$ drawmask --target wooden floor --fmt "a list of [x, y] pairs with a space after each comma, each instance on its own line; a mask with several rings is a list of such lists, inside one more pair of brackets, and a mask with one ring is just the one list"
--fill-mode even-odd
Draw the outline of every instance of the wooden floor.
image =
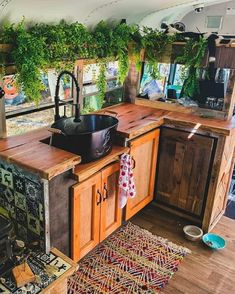
[[152, 233], [168, 239], [177, 244], [182, 245], [190, 249], [193, 252], [185, 258], [182, 262], [177, 273], [176, 273], [162, 293], [167, 294], [178, 294], [182, 293], [195, 294], [213, 293], [226, 294], [231, 294], [235, 293], [235, 221], [224, 216], [212, 232], [218, 233], [227, 240], [227, 246], [224, 250], [218, 251], [209, 250], [205, 245], [200, 242], [195, 243], [185, 240], [182, 231], [183, 226], [188, 223], [188, 222], [163, 211], [153, 206], [148, 206], [131, 219], [132, 222], [152, 232]]

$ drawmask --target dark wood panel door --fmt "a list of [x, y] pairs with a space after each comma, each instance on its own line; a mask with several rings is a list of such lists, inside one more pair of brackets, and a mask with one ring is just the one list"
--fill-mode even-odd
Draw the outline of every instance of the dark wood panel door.
[[102, 170], [102, 191], [103, 196], [101, 208], [100, 233], [100, 241], [102, 241], [117, 229], [121, 226], [122, 219], [121, 210], [119, 206], [119, 198], [118, 200], [119, 195], [118, 191], [119, 191], [118, 183], [120, 167], [120, 163], [118, 162], [109, 166]]
[[125, 219], [127, 220], [130, 218], [145, 206], [153, 200], [154, 194], [154, 187], [156, 168], [158, 148], [159, 139], [159, 135], [160, 131], [157, 129], [146, 134], [130, 142], [130, 153], [133, 158], [135, 167], [133, 171], [134, 173], [134, 178], [136, 186], [136, 197], [128, 199], [126, 207], [126, 215]]
[[74, 261], [77, 261], [87, 254], [90, 251], [99, 243], [100, 233], [100, 217], [102, 200], [101, 181], [101, 171], [91, 177], [85, 181], [73, 187], [72, 198], [72, 245], [72, 257]]
[[190, 133], [178, 130], [166, 128], [161, 130], [158, 171], [156, 189], [157, 195], [156, 200], [162, 203], [168, 204], [199, 216], [201, 215], [206, 192], [207, 182], [209, 178], [210, 167], [214, 143], [214, 138], [194, 134], [191, 138]]

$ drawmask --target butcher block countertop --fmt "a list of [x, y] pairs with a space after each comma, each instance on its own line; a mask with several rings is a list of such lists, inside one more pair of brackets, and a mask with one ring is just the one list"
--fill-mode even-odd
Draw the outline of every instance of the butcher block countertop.
[[48, 145], [41, 142], [40, 141], [52, 135], [45, 128], [32, 131], [22, 135], [15, 136], [0, 140], [0, 158], [10, 163], [16, 164], [20, 166], [38, 174], [42, 178], [49, 180], [54, 177], [73, 167], [81, 162], [81, 158], [77, 155]]
[[74, 178], [79, 182], [83, 181], [103, 168], [109, 164], [119, 159], [119, 156], [123, 154], [124, 153], [128, 153], [129, 151], [129, 147], [113, 146], [112, 150], [109, 154], [102, 158], [96, 161], [88, 163], [82, 164], [77, 165], [74, 170], [73, 175], [74, 173]]
[[[14, 163], [20, 166], [38, 174], [43, 178], [49, 180], [65, 171], [75, 167], [75, 176], [80, 180], [88, 174], [90, 169], [95, 170], [99, 162], [99, 166], [110, 160], [110, 157], [105, 158], [98, 162], [86, 165], [77, 166], [81, 161], [80, 156], [68, 152], [45, 144], [40, 141], [51, 135], [45, 127], [25, 134], [6, 138], [7, 139], [0, 139], [0, 158], [10, 163]], [[196, 125], [202, 130], [228, 136], [235, 131], [235, 118], [229, 121], [202, 118], [189, 114], [180, 113], [144, 106], [128, 103], [122, 103], [99, 111], [99, 113], [114, 115], [119, 119], [118, 132], [119, 136], [129, 140], [145, 133], [164, 124], [169, 125], [173, 124], [180, 127], [188, 127], [193, 129]], [[115, 157], [128, 150], [115, 147], [111, 155]]]
[[120, 136], [130, 139], [147, 132], [154, 128], [158, 127], [164, 124], [170, 125], [171, 124], [179, 126], [193, 128], [197, 125], [198, 129], [205, 131], [217, 133], [217, 134], [229, 136], [233, 132], [235, 132], [235, 116], [231, 120], [225, 121], [217, 119], [208, 118], [204, 118], [188, 113], [182, 113], [155, 108], [151, 107], [128, 103], [123, 103], [118, 105], [107, 108], [99, 112], [107, 114], [114, 112], [117, 113], [117, 117], [119, 120], [118, 131]]

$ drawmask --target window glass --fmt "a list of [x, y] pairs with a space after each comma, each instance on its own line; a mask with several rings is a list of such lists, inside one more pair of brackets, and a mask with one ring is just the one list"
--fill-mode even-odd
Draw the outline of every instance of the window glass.
[[168, 78], [170, 71], [170, 64], [164, 63], [159, 63], [157, 69], [154, 69], [151, 65], [147, 64], [146, 64], [144, 68], [144, 72], [141, 80], [140, 91], [140, 95], [151, 99], [157, 99], [161, 98], [165, 96], [166, 86]]
[[[99, 90], [97, 86], [97, 81], [99, 74], [99, 65], [94, 63], [95, 64], [89, 64], [84, 66], [83, 77], [83, 89], [82, 93], [83, 97], [83, 108], [82, 113], [88, 113], [100, 109], [100, 105], [98, 101], [99, 100], [98, 95]], [[105, 102], [103, 106], [104, 107], [122, 102], [123, 100], [123, 88], [118, 82], [117, 76], [118, 74], [118, 62], [116, 61], [106, 63], [106, 74], [105, 72], [106, 80], [106, 87]]]
[[[16, 80], [16, 75], [8, 75], [3, 78], [3, 86], [5, 93], [5, 107], [6, 113], [13, 111], [21, 110], [27, 108], [31, 107], [35, 107], [35, 102], [29, 102], [28, 97], [25, 97], [23, 90], [17, 85]], [[57, 73], [53, 70], [51, 70], [46, 73], [42, 73], [42, 82], [44, 86], [44, 90], [42, 92], [42, 98], [39, 106], [42, 105], [53, 102], [54, 98], [56, 82], [57, 78]], [[71, 79], [65, 76], [61, 79], [59, 96], [60, 94], [60, 99], [69, 99], [71, 96], [72, 88], [71, 83]]]
[[[46, 73], [42, 73], [42, 81], [44, 85], [44, 89], [41, 94], [42, 98], [38, 107], [38, 111], [27, 114], [21, 114], [22, 111], [26, 111], [35, 110], [36, 107], [35, 102], [30, 102], [28, 98], [24, 94], [23, 90], [17, 85], [16, 80], [16, 75], [8, 75], [3, 78], [3, 87], [5, 91], [5, 106], [6, 116], [11, 116], [13, 113], [15, 116], [6, 120], [7, 134], [9, 136], [20, 134], [27, 132], [31, 130], [50, 125], [54, 120], [54, 109], [40, 110], [40, 106], [41, 107], [54, 103], [54, 97], [57, 78], [57, 74], [54, 70], [50, 70]], [[72, 83], [70, 77], [65, 76], [61, 79], [59, 95], [61, 100], [66, 100], [71, 98], [72, 88]], [[69, 105], [66, 109], [66, 115], [69, 116], [71, 115], [71, 108]], [[64, 106], [60, 106], [60, 112], [62, 116], [64, 112]]]
[[[32, 130], [38, 129], [38, 128], [50, 126], [54, 121], [54, 108], [50, 109], [39, 111], [33, 113], [21, 115], [16, 117], [7, 119], [6, 122], [7, 132], [7, 136], [10, 136], [22, 134]], [[66, 110], [66, 114], [68, 117], [72, 115], [72, 107], [67, 105]], [[64, 106], [60, 106], [60, 115], [64, 115]]]

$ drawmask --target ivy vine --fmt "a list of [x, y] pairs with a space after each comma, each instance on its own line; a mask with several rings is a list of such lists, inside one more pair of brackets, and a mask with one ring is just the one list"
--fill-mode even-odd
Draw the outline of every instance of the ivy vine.
[[196, 99], [199, 93], [199, 70], [201, 66], [202, 59], [204, 58], [206, 49], [207, 47], [207, 40], [202, 37], [200, 37], [198, 41], [192, 40], [194, 39], [189, 39], [184, 47], [183, 53], [180, 57], [179, 55], [176, 59], [176, 62], [184, 64], [184, 69], [182, 73], [182, 78], [184, 81], [183, 90], [183, 94], [188, 97], [190, 97]]
[[[107, 60], [111, 58], [118, 60], [118, 78], [120, 84], [124, 83], [129, 68], [130, 56], [134, 58], [137, 68], [140, 69], [140, 50], [145, 49], [146, 58], [152, 69], [152, 75], [155, 79], [158, 75], [158, 64], [165, 52], [167, 47], [173, 43], [176, 37], [167, 35], [162, 32], [149, 28], [145, 27], [141, 29], [136, 25], [130, 25], [123, 23], [117, 25], [102, 21], [94, 28], [90, 30], [82, 24], [77, 22], [69, 24], [64, 21], [54, 25], [48, 24], [38, 24], [27, 26], [24, 20], [17, 24], [4, 25], [0, 30], [0, 43], [5, 43], [12, 44], [13, 48], [11, 54], [13, 61], [17, 69], [17, 83], [22, 86], [25, 93], [28, 98], [39, 103], [41, 96], [41, 92], [44, 86], [41, 80], [41, 70], [45, 71], [50, 68], [71, 70], [76, 60], [80, 58], [88, 58], [97, 60], [100, 69], [97, 84], [99, 92], [98, 96], [100, 107], [104, 101], [106, 86], [105, 72]], [[190, 40], [186, 45], [183, 54], [178, 61], [186, 64], [190, 75], [184, 88], [185, 94], [190, 95], [195, 92], [196, 86], [192, 85], [196, 80], [196, 71], [204, 54], [206, 45], [203, 39], [198, 42]], [[3, 57], [3, 53], [0, 52], [0, 63], [4, 64]]]

